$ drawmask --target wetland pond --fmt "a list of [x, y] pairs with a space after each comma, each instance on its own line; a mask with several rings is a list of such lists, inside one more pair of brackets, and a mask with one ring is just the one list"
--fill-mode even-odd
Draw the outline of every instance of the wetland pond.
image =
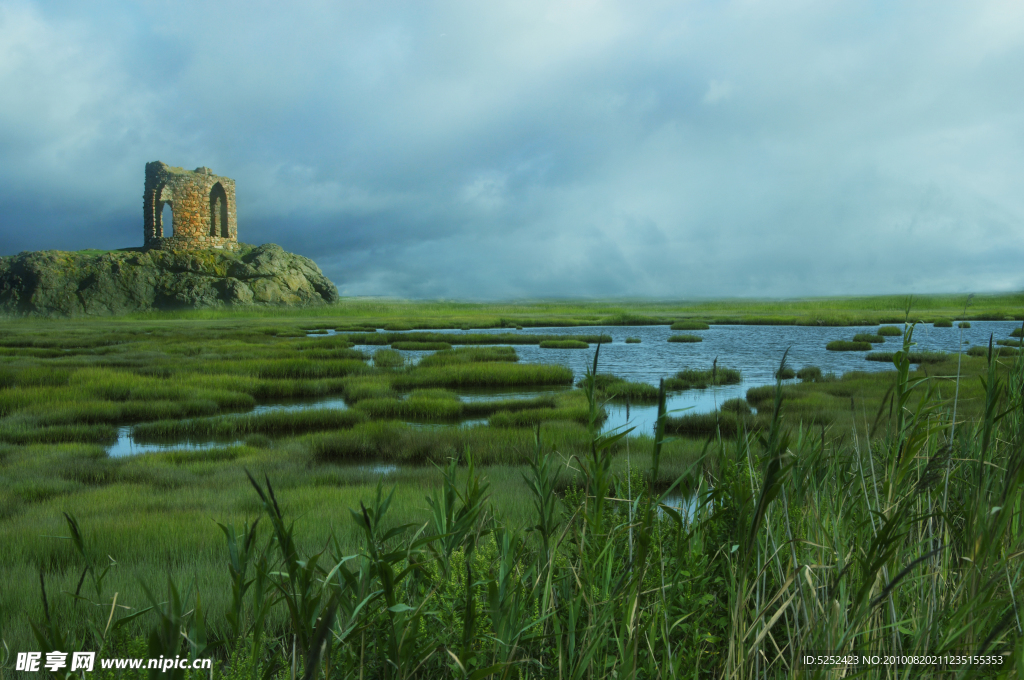
[[[857, 333], [877, 333], [878, 326], [823, 326], [713, 325], [707, 330], [685, 331], [703, 338], [701, 342], [668, 342], [669, 337], [680, 334], [666, 325], [650, 326], [597, 326], [530, 328], [518, 332], [509, 329], [431, 330], [443, 334], [500, 334], [515, 333], [562, 336], [607, 334], [613, 342], [601, 345], [597, 372], [653, 385], [683, 369], [710, 369], [716, 357], [719, 366], [741, 371], [740, 383], [670, 393], [667, 403], [668, 411], [692, 413], [712, 412], [726, 400], [744, 397], [750, 388], [775, 383], [774, 375], [787, 348], [787, 365], [795, 370], [811, 365], [838, 376], [851, 371], [877, 372], [894, 370], [891, 361], [866, 361], [867, 351], [828, 351], [825, 345], [834, 340], [849, 340]], [[988, 345], [990, 335], [1003, 340], [1022, 325], [1016, 321], [971, 321], [971, 328], [943, 327], [921, 324], [915, 328], [913, 351], [954, 353], [971, 345]], [[551, 349], [519, 344], [514, 345], [521, 364], [558, 364], [571, 369], [577, 382], [593, 363], [595, 344], [588, 349]], [[612, 402], [605, 405], [608, 416], [602, 427], [605, 432], [631, 426], [636, 434], [653, 432], [657, 406]], [[155, 444], [134, 443], [130, 427], [119, 428], [119, 439], [108, 451], [112, 457], [157, 451], [222, 447], [232, 442], [183, 442]], [[463, 402], [502, 399], [525, 399], [555, 394], [571, 387], [547, 388], [455, 389], [456, 393]], [[278, 410], [345, 409], [348, 405], [337, 395], [322, 400], [256, 405], [252, 414]], [[871, 347], [871, 352], [894, 352], [902, 347], [902, 336], [891, 336]], [[432, 351], [397, 350], [412, 365]], [[487, 421], [478, 419], [455, 424], [418, 426], [432, 427], [473, 426]], [[385, 345], [355, 345], [369, 356]], [[308, 336], [312, 338], [334, 335], [332, 331]], [[626, 342], [626, 338], [640, 338], [640, 342]]]

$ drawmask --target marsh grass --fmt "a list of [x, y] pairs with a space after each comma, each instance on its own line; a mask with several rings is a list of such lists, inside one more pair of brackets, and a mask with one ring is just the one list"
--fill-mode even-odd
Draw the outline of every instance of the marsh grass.
[[[751, 300], [747, 299], [680, 301], [597, 300], [593, 301], [521, 301], [484, 304], [446, 301], [411, 301], [364, 298], [347, 298], [336, 304], [307, 308], [173, 310], [135, 314], [124, 318], [123, 322], [134, 328], [216, 324], [260, 327], [299, 328], [321, 323], [341, 327], [380, 328], [387, 323], [396, 322], [413, 328], [491, 328], [521, 326], [577, 326], [600, 325], [622, 315], [663, 319], [700, 318], [711, 322], [728, 321], [735, 323], [769, 322], [804, 325], [872, 325], [880, 323], [902, 323], [906, 316], [906, 295], [831, 298], [806, 298], [791, 300]], [[1015, 294], [979, 294], [972, 299], [970, 319], [1020, 318], [1023, 296]], [[913, 298], [914, 312], [931, 317], [956, 317], [963, 314], [964, 295], [924, 295]]]
[[456, 400], [411, 396], [405, 399], [389, 398], [371, 398], [360, 400], [354, 406], [372, 419], [395, 419], [436, 421], [457, 420], [462, 417], [462, 405]]
[[[557, 422], [573, 422], [584, 426], [590, 422], [590, 411], [586, 404], [577, 403], [573, 404], [558, 405], [554, 408], [533, 408], [499, 411], [490, 416], [488, 420], [488, 426], [495, 428], [508, 428], [523, 427], [534, 428], [542, 423]], [[598, 427], [604, 421], [605, 417], [603, 414], [593, 421]]]
[[502, 411], [512, 412], [557, 407], [556, 398], [552, 396], [524, 399], [508, 399], [488, 401], [461, 402], [454, 393], [438, 390], [414, 390], [405, 399], [389, 398], [373, 398], [360, 400], [355, 406], [373, 419], [398, 419], [415, 421], [448, 422], [469, 418], [483, 418]]
[[444, 350], [452, 350], [451, 344], [444, 342], [434, 342], [398, 341], [391, 343], [391, 348], [397, 350], [433, 351]]
[[517, 362], [519, 358], [514, 348], [505, 346], [495, 346], [493, 347], [463, 347], [437, 352], [421, 359], [418, 365], [420, 368], [482, 362]]
[[957, 323], [958, 328], [971, 328], [971, 323], [968, 321], [961, 321]]
[[505, 399], [485, 401], [462, 402], [463, 417], [470, 418], [477, 418], [488, 417], [501, 411], [512, 412], [520, 410], [543, 409], [553, 409], [557, 407], [559, 402], [554, 395], [529, 398], [517, 399]]
[[716, 365], [709, 369], [685, 369], [677, 373], [674, 377], [666, 379], [664, 383], [667, 390], [674, 391], [690, 389], [701, 389], [711, 386], [738, 384], [742, 378], [741, 374], [738, 370]]
[[84, 442], [104, 444], [111, 444], [117, 440], [117, 428], [108, 425], [96, 424], [89, 425], [85, 424], [45, 426], [41, 427], [31, 424], [24, 424], [14, 421], [0, 425], [0, 442], [21, 445], [44, 443], [49, 444], [55, 444], [71, 442]]
[[937, 328], [952, 328], [954, 323], [950, 320], [944, 319], [934, 321], [933, 326]]
[[776, 370], [774, 378], [784, 380], [789, 380], [798, 376], [795, 370], [788, 366], [786, 366]]
[[642, 342], [641, 338], [637, 337], [628, 337], [624, 340], [626, 344], [639, 344]]
[[359, 350], [344, 348], [317, 348], [304, 350], [301, 353], [302, 358], [315, 361], [353, 360], [364, 361], [368, 357]]
[[364, 421], [366, 417], [361, 411], [346, 409], [309, 409], [305, 410], [281, 410], [235, 416], [220, 416], [212, 418], [181, 420], [168, 420], [138, 424], [133, 429], [133, 437], [140, 442], [189, 441], [213, 439], [236, 439], [254, 434], [276, 436], [293, 435], [312, 431], [347, 428]]
[[704, 321], [690, 319], [692, 320], [681, 320], [673, 323], [670, 328], [672, 330], [687, 330], [691, 331], [696, 330], [709, 330], [710, 326]]
[[39, 404], [22, 408], [16, 419], [38, 426], [105, 423], [110, 424], [123, 424], [147, 420], [165, 419], [212, 415], [221, 410], [242, 410], [253, 407], [255, 400], [248, 395], [228, 392], [220, 403], [213, 399], [194, 398], [176, 401], [164, 400], [145, 400], [118, 402], [96, 400], [80, 401], [58, 406]]
[[586, 349], [590, 346], [585, 342], [574, 340], [547, 340], [539, 343], [539, 347], [543, 349]]
[[[892, 415], [886, 407], [893, 378], [892, 373], [872, 373], [850, 372], [839, 378], [827, 374], [820, 379], [782, 385], [780, 394], [787, 411], [787, 418], [793, 426], [830, 425], [836, 436], [851, 431], [855, 427], [864, 427], [865, 417], [873, 427], [885, 429]], [[923, 362], [937, 393], [950, 398], [955, 389], [949, 376], [956, 376], [958, 356], [954, 354], [935, 353], [925, 355], [927, 361]], [[747, 402], [760, 412], [772, 408], [776, 394], [776, 386], [760, 386], [748, 389], [746, 395]], [[980, 384], [960, 382], [958, 389], [960, 411], [966, 408], [974, 414], [981, 396]], [[877, 405], [874, 412], [851, 411], [851, 399]], [[962, 366], [976, 373], [981, 362], [976, 358], [964, 356]], [[909, 351], [886, 359], [905, 358], [912, 364], [923, 358]], [[924, 378], [923, 373], [917, 373], [917, 378]], [[878, 404], [885, 404], [885, 409], [879, 409]]]
[[740, 415], [748, 415], [752, 413], [752, 410], [748, 402], [743, 398], [734, 398], [725, 401], [721, 404], [720, 409], [721, 411], [730, 412]]
[[[529, 428], [494, 428], [486, 426], [423, 428], [414, 427], [393, 421], [370, 421], [345, 430], [307, 435], [301, 442], [321, 463], [380, 462], [425, 465], [431, 462], [442, 463], [468, 449], [473, 452], [474, 460], [481, 465], [519, 465], [527, 460], [535, 448], [535, 433]], [[578, 424], [563, 421], [542, 423], [541, 431], [551, 447], [566, 456], [586, 454], [589, 442], [586, 428]]]
[[[947, 361], [951, 355], [944, 352], [923, 351], [921, 352], [908, 352], [906, 355], [912, 364], [928, 364], [941, 363]], [[892, 362], [896, 356], [896, 352], [871, 352], [865, 356], [865, 360], [880, 362]]]
[[669, 319], [662, 317], [655, 317], [627, 312], [621, 312], [612, 316], [600, 320], [596, 325], [644, 326], [655, 325], [664, 325], [671, 322]]
[[233, 372], [265, 379], [314, 380], [328, 378], [339, 378], [351, 375], [369, 372], [369, 368], [363, 361], [352, 359], [343, 359], [335, 361], [322, 361], [302, 358], [271, 361], [266, 360], [224, 361], [218, 362], [210, 368], [219, 372], [233, 373]]
[[[345, 339], [351, 343], [360, 345], [379, 346], [390, 345], [392, 341], [389, 334], [385, 333], [379, 333], [375, 330], [365, 333], [348, 334]], [[402, 336], [397, 336], [395, 341], [400, 341]]]
[[307, 338], [291, 342], [287, 346], [296, 350], [325, 349], [347, 349], [353, 346], [346, 336], [341, 334], [338, 334], [325, 337]]
[[[609, 374], [599, 374], [595, 380], [595, 388], [603, 398], [619, 401], [630, 401], [634, 403], [656, 403], [658, 398], [658, 388], [646, 383], [634, 382]], [[585, 379], [581, 379], [576, 386], [581, 388], [585, 386]]]
[[903, 330], [898, 327], [894, 326], [882, 326], [878, 329], [877, 334], [884, 337], [903, 337]]
[[796, 385], [784, 385], [780, 392], [775, 386], [767, 385], [763, 386], [753, 387], [748, 389], [745, 396], [747, 402], [756, 409], [760, 409], [771, 406], [778, 393], [788, 401], [799, 395]]
[[[1019, 350], [1013, 347], [998, 346], [991, 349], [991, 353], [997, 357], [1011, 357], [1020, 354]], [[990, 352], [989, 348], [984, 346], [973, 346], [968, 349], [967, 355], [974, 357], [987, 357]]]
[[44, 386], [51, 387], [68, 385], [71, 375], [71, 371], [67, 369], [55, 369], [35, 364], [25, 364], [21, 365], [12, 365], [0, 366], [0, 388], [33, 387], [40, 387]]
[[376, 325], [345, 325], [341, 326], [337, 326], [334, 330], [339, 334], [366, 333], [376, 333], [377, 329]]
[[836, 340], [827, 342], [826, 349], [830, 351], [870, 351], [872, 348], [871, 343], [859, 341]]
[[701, 336], [689, 334], [672, 335], [668, 338], [668, 342], [679, 343], [692, 343], [701, 342], [704, 340]]
[[820, 367], [814, 366], [804, 366], [796, 372], [796, 377], [805, 382], [814, 382], [822, 380], [823, 376]]
[[873, 344], [881, 343], [885, 342], [885, 337], [879, 334], [865, 333], [856, 333], [853, 338], [853, 342], [865, 342]]
[[665, 424], [665, 431], [674, 435], [703, 439], [716, 438], [720, 436], [724, 438], [733, 438], [745, 430], [752, 431], [763, 428], [766, 422], [764, 417], [750, 416], [749, 410], [745, 413], [739, 410], [721, 410], [708, 413], [690, 414], [667, 418]]
[[[784, 386], [781, 395], [787, 405], [788, 416], [793, 422], [805, 425], [826, 425], [838, 422], [854, 424], [849, 409], [849, 390], [841, 386], [831, 389], [819, 385], [809, 388], [802, 385]], [[748, 389], [746, 401], [760, 413], [773, 408], [777, 392], [773, 385]]]
[[405, 359], [398, 351], [391, 349], [378, 349], [373, 354], [373, 363], [375, 367], [387, 369], [400, 368], [405, 365]]
[[437, 399], [451, 401], [458, 401], [459, 397], [455, 392], [445, 389], [437, 389], [427, 388], [425, 389], [415, 389], [408, 393], [407, 399]]
[[[890, 373], [847, 373], [841, 380], [769, 386], [747, 391], [757, 415], [738, 416], [730, 409], [699, 419], [673, 419], [673, 427], [701, 433], [698, 438], [667, 439], [664, 399], [659, 396], [659, 425], [653, 435], [627, 439], [572, 422], [545, 422], [538, 427], [414, 427], [389, 420], [200, 452], [178, 451], [114, 460], [90, 444], [0, 444], [0, 633], [8, 650], [98, 650], [101, 656], [213, 656], [223, 678], [543, 678], [722, 678], [738, 680], [815, 675], [795, 667], [805, 650], [863, 654], [1005, 654], [999, 667], [960, 667], [954, 677], [1019, 677], [1024, 647], [1017, 621], [1024, 549], [1023, 359], [951, 356], [923, 371], [911, 371], [912, 327]], [[168, 361], [155, 351], [137, 369], [156, 359], [166, 381], [202, 372], [193, 354]], [[254, 389], [263, 379], [235, 373], [192, 376], [184, 384]], [[595, 379], [572, 402], [586, 408], [588, 425], [600, 419]], [[919, 668], [860, 668], [860, 678], [915, 677]], [[78, 390], [73, 372], [68, 384], [25, 390]], [[432, 391], [417, 396], [454, 403], [449, 394]], [[377, 485], [383, 462], [398, 465]], [[124, 386], [114, 379], [104, 388], [120, 394]], [[362, 375], [337, 379], [342, 385], [360, 382]], [[720, 435], [729, 421], [736, 435]]]
[[301, 399], [325, 396], [342, 392], [342, 391], [351, 378], [336, 378], [332, 379], [312, 380], [261, 380], [250, 383], [253, 397], [260, 401]]

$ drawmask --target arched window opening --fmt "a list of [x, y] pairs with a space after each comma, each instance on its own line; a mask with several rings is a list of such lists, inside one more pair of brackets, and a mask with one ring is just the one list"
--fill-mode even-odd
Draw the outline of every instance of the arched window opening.
[[218, 181], [213, 187], [210, 194], [210, 235], [225, 238], [229, 237], [228, 223], [227, 202], [226, 193], [222, 185]]
[[162, 233], [163, 237], [169, 237], [173, 236], [173, 210], [171, 202], [163, 202], [160, 213], [160, 223], [158, 226], [158, 233]]
[[173, 229], [173, 193], [170, 187], [164, 184], [157, 187], [152, 194], [153, 228], [152, 236], [159, 238], [172, 235]]

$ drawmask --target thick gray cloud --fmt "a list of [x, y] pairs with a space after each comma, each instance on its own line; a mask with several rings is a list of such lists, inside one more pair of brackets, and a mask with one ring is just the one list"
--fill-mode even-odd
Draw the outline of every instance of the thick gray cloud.
[[0, 251], [125, 247], [141, 243], [143, 166], [153, 159], [187, 167], [206, 165], [237, 180], [241, 240], [272, 242], [314, 258], [345, 294], [464, 298], [552, 296], [763, 296], [1021, 289], [1024, 285], [1024, 102], [1019, 83], [1024, 67], [1024, 6], [1014, 0], [963, 2], [837, 2], [804, 0], [712, 2], [240, 2], [0, 2]]

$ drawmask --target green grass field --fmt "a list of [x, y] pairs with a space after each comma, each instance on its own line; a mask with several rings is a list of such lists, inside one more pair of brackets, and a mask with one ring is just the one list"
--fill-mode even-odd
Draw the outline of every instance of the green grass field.
[[[410, 329], [480, 328], [545, 326], [636, 325], [659, 323], [694, 322], [699, 329], [706, 323], [747, 323], [825, 325], [867, 325], [903, 323], [909, 300], [915, 320], [927, 323], [945, 319], [978, 320], [1023, 319], [1024, 293], [1008, 294], [977, 294], [968, 302], [966, 295], [907, 295], [769, 300], [747, 299], [680, 301], [620, 300], [594, 301], [525, 301], [493, 303], [478, 303], [447, 301], [408, 301], [380, 298], [347, 298], [334, 305], [284, 310], [278, 308], [164, 311], [120, 317], [114, 324], [131, 326], [140, 323], [175, 321], [211, 322], [231, 320], [245, 324], [265, 325], [269, 322], [286, 326], [307, 321], [309, 327], [338, 328], [357, 331], [391, 327], [395, 330]], [[52, 324], [64, 326], [66, 321], [53, 319]]]

